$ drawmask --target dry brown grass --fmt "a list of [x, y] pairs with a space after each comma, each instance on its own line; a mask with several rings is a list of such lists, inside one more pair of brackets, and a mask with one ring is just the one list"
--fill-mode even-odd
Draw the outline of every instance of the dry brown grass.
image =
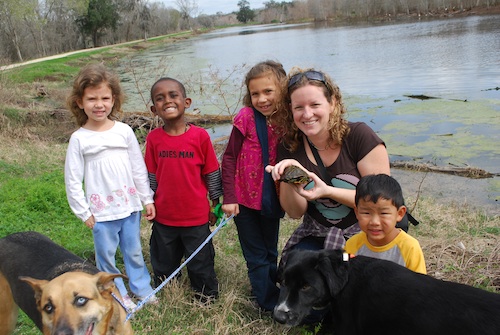
[[[65, 98], [69, 92], [68, 88], [60, 88], [60, 84], [47, 82], [43, 85], [40, 83], [19, 84], [13, 85], [5, 80], [0, 80], [0, 134], [13, 139], [19, 139], [35, 141], [56, 141], [62, 143], [66, 142], [73, 131], [76, 129], [75, 124], [70, 114], [65, 107]], [[48, 95], [39, 95], [40, 89]]]
[[485, 288], [492, 291], [500, 292], [500, 216], [489, 216], [477, 209], [473, 210], [466, 204], [453, 203], [445, 205], [437, 203], [431, 198], [420, 200], [413, 214], [423, 222], [417, 227], [411, 227], [410, 233], [420, 241], [426, 259], [428, 274], [440, 279], [448, 280]]

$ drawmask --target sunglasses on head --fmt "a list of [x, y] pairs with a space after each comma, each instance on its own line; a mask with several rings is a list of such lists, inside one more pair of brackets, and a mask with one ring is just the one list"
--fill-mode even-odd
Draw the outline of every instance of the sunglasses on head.
[[305, 76], [308, 80], [320, 81], [321, 82], [326, 86], [327, 86], [325, 77], [323, 73], [318, 71], [308, 71], [304, 72], [298, 73], [291, 77], [288, 84], [288, 88], [290, 88], [296, 84], [301, 78]]

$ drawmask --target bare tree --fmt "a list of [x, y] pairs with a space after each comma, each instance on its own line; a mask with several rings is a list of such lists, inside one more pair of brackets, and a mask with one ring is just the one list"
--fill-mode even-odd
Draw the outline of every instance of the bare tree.
[[187, 22], [188, 29], [192, 30], [191, 29], [191, 18], [197, 16], [198, 12], [198, 5], [196, 0], [176, 0], [175, 2], [181, 14], [181, 18], [186, 22]]
[[21, 46], [24, 42], [24, 36], [20, 34], [24, 27], [24, 21], [30, 19], [36, 10], [37, 2], [36, 0], [25, 1], [9, 0], [0, 0], [0, 32], [2, 31], [6, 34], [14, 49], [19, 61], [23, 62], [23, 58], [21, 50]]

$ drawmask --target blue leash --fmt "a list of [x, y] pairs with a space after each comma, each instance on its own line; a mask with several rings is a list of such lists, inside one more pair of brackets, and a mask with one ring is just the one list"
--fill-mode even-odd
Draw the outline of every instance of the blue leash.
[[125, 322], [129, 320], [133, 315], [135, 313], [144, 306], [148, 300], [164, 287], [168, 282], [180, 272], [182, 268], [188, 264], [201, 250], [217, 233], [223, 226], [225, 226], [228, 221], [234, 217], [234, 214], [227, 218], [222, 220], [214, 230], [196, 250], [178, 267], [175, 271], [152, 292], [137, 304], [137, 306], [131, 311], [127, 311], [127, 316]]

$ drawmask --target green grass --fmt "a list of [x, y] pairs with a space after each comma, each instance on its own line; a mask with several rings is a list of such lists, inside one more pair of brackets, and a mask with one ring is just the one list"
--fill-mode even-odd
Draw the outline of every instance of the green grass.
[[11, 121], [15, 123], [22, 121], [26, 118], [26, 114], [23, 110], [15, 108], [6, 108], [3, 110], [3, 114]]
[[57, 243], [61, 244], [76, 253], [82, 255], [87, 254], [93, 250], [91, 232], [71, 212], [66, 199], [63, 171], [36, 171], [38, 166], [45, 167], [44, 161], [31, 169], [2, 162], [0, 166], [0, 177], [2, 181], [0, 185], [0, 216], [2, 223], [0, 227], [0, 236], [4, 236], [12, 232], [34, 230], [49, 236]]
[[[24, 65], [4, 72], [3, 76], [8, 80], [15, 84], [28, 83], [45, 80], [52, 81], [61, 81], [66, 82], [74, 78], [80, 69], [82, 64], [82, 54], [74, 54], [65, 57], [49, 60], [43, 62]], [[85, 57], [91, 57], [98, 55], [112, 57], [112, 55], [107, 55], [107, 51], [103, 50], [99, 50], [95, 51], [85, 51]]]

